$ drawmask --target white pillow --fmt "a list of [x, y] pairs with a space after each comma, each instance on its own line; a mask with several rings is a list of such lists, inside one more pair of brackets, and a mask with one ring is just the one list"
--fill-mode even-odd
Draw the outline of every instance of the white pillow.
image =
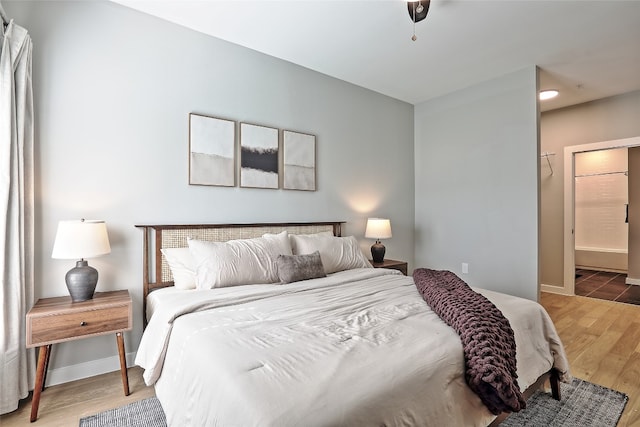
[[310, 254], [316, 251], [320, 252], [322, 263], [327, 274], [350, 269], [359, 268], [373, 268], [362, 252], [357, 241], [354, 236], [342, 237], [338, 237], [322, 235], [289, 235], [294, 242], [295, 249], [294, 254], [299, 255]]
[[161, 251], [165, 258], [172, 274], [175, 287], [179, 289], [196, 289], [196, 277], [194, 261], [191, 255], [189, 248], [162, 248]]
[[[325, 236], [334, 237], [334, 236], [333, 232], [329, 231], [323, 231], [325, 232], [321, 232], [310, 234], [305, 234], [295, 235], [297, 236], [303, 236], [316, 237]], [[292, 248], [293, 254], [298, 254], [296, 247], [296, 242], [294, 238], [293, 237], [294, 235], [289, 235], [290, 243]]]
[[231, 240], [226, 242], [211, 242], [188, 239], [188, 245], [196, 267], [196, 285], [198, 289], [205, 289], [250, 284], [273, 283], [279, 282], [277, 271], [276, 261], [279, 255], [292, 255], [290, 243], [286, 231], [279, 234], [250, 239]]

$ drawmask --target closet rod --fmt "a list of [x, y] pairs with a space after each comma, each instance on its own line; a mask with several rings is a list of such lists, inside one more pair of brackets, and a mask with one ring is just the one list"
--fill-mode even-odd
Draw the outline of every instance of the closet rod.
[[610, 172], [596, 173], [590, 174], [576, 175], [575, 178], [585, 177], [598, 176], [606, 175], [619, 174], [623, 174], [626, 176], [628, 176], [628, 171], [619, 171], [615, 172]]

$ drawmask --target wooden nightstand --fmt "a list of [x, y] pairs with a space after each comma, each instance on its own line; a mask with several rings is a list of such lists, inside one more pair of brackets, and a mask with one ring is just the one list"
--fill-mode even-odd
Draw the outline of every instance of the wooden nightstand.
[[52, 344], [95, 336], [115, 333], [119, 354], [122, 379], [125, 395], [129, 395], [129, 387], [124, 345], [123, 332], [132, 330], [132, 303], [128, 290], [104, 292], [95, 293], [93, 299], [81, 302], [71, 302], [71, 296], [39, 299], [26, 316], [27, 348], [39, 347], [35, 387], [32, 401], [30, 422], [36, 421], [41, 392], [44, 390], [45, 381]]
[[376, 263], [371, 260], [368, 260], [374, 268], [382, 268], [393, 269], [401, 271], [405, 275], [407, 275], [407, 271], [408, 267], [407, 262], [396, 260], [389, 259], [385, 259], [380, 263]]

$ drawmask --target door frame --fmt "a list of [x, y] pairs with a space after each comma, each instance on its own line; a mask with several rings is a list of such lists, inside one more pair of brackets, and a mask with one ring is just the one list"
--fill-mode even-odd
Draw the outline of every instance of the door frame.
[[635, 137], [578, 145], [564, 147], [564, 277], [562, 293], [568, 295], [575, 295], [575, 237], [574, 233], [575, 219], [575, 153], [595, 151], [617, 148], [640, 146], [640, 137]]

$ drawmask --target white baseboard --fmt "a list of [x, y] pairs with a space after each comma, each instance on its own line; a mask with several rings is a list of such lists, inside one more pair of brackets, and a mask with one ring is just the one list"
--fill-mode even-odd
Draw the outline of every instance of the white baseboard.
[[[113, 356], [111, 357], [94, 360], [78, 364], [49, 370], [46, 377], [46, 386], [50, 386], [65, 383], [98, 375], [119, 370], [120, 368], [120, 361], [119, 356]], [[136, 353], [126, 353], [127, 367], [133, 367]]]
[[640, 279], [636, 279], [627, 277], [625, 281], [626, 284], [633, 285], [640, 285]]
[[565, 289], [564, 287], [554, 286], [553, 285], [541, 284], [539, 289], [543, 292], [553, 293], [555, 294], [566, 295], [570, 296], [573, 294], [568, 293]]

